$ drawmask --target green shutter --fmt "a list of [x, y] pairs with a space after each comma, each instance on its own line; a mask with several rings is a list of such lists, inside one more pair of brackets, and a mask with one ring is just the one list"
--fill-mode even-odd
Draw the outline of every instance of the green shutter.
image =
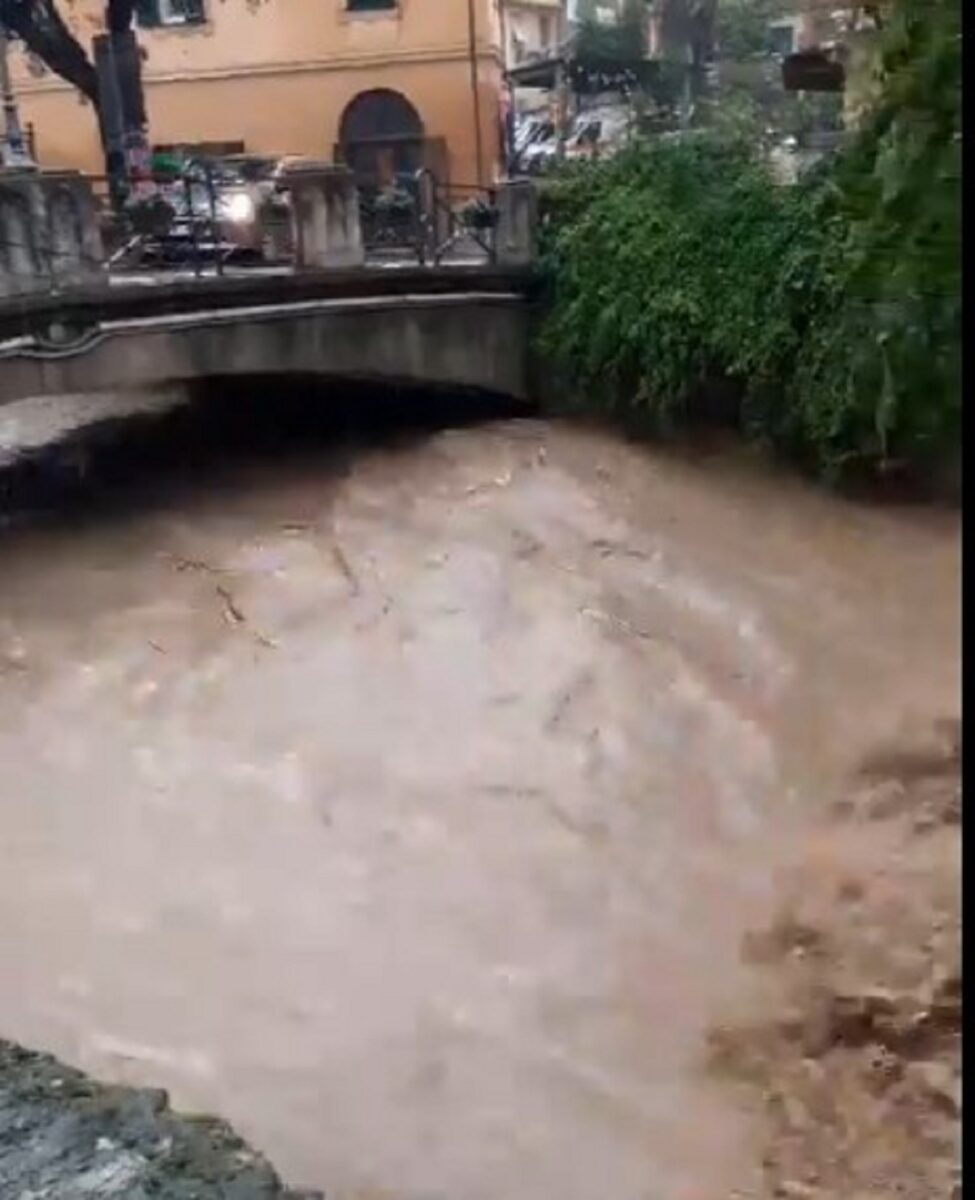
[[143, 27], [152, 27], [159, 24], [159, 16], [157, 0], [137, 0], [136, 7], [136, 15], [138, 24]]

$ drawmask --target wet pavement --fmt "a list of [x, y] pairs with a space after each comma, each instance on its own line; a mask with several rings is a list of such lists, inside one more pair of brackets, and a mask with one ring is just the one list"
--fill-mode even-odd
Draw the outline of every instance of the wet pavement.
[[171, 1089], [174, 1106], [217, 1112], [266, 1154], [290, 1184], [322, 1187], [335, 1199], [707, 1200], [749, 1187], [756, 1161], [751, 1120], [705, 1077], [702, 1034], [738, 987], [740, 935], [766, 917], [779, 837], [810, 814], [870, 745], [959, 709], [959, 548], [956, 518], [939, 512], [858, 507], [739, 458], [664, 454], [602, 433], [530, 421], [505, 421], [370, 444], [296, 442], [287, 453], [184, 454], [156, 492], [124, 492], [74, 518], [8, 529], [0, 538], [0, 899], [4, 936], [0, 1031], [108, 1079]]

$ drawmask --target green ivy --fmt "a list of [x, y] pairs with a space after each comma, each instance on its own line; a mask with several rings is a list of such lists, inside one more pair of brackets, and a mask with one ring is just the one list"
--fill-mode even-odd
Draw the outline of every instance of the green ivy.
[[760, 157], [744, 140], [709, 133], [636, 147], [611, 161], [573, 168], [555, 180], [544, 193], [543, 251], [552, 293], [542, 346], [589, 408], [644, 417], [662, 428], [692, 416], [695, 400], [713, 381], [733, 381], [740, 395], [742, 423], [749, 433], [810, 457], [829, 475], [897, 460], [928, 467], [957, 448], [960, 425], [960, 43], [956, 0], [901, 0], [883, 38], [880, 103], [863, 132], [842, 155], [794, 187], [776, 186]]
[[554, 184], [545, 197], [545, 254], [552, 286], [551, 311], [543, 336], [545, 350], [573, 375], [584, 394], [598, 394], [601, 406], [643, 409], [664, 423], [680, 417], [699, 388], [721, 377], [741, 380], [751, 392], [766, 392], [798, 354], [802, 329], [821, 283], [816, 269], [823, 255], [828, 230], [817, 223], [808, 195], [775, 186], [763, 164], [742, 144], [704, 135], [636, 148], [605, 165], [575, 171]]
[[957, 450], [960, 438], [961, 276], [960, 272], [961, 80], [960, 6], [957, 0], [902, 0], [892, 11], [880, 48], [880, 101], [861, 135], [838, 161], [828, 181], [838, 229], [834, 268], [838, 278], [837, 301], [826, 319], [818, 323], [797, 367], [795, 402], [829, 466], [857, 459], [903, 459], [925, 465]]

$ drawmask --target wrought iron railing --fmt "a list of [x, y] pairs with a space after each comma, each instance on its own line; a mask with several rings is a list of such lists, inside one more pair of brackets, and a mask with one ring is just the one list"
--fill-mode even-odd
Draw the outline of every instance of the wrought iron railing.
[[363, 241], [366, 253], [375, 257], [390, 256], [411, 258], [416, 257], [421, 217], [419, 196], [415, 179], [411, 178], [385, 188], [362, 186], [358, 188], [360, 221]]
[[440, 183], [428, 170], [417, 174], [417, 192], [420, 213], [418, 255], [419, 261], [437, 265], [457, 258], [484, 258], [493, 262], [496, 255], [496, 232], [498, 217], [496, 193], [491, 189], [478, 186]]
[[387, 188], [360, 188], [360, 217], [366, 253], [374, 259], [409, 259], [423, 264], [438, 265], [444, 262], [472, 259], [493, 261], [495, 256], [495, 232], [497, 224], [497, 205], [494, 190], [483, 187], [440, 183], [429, 169]]

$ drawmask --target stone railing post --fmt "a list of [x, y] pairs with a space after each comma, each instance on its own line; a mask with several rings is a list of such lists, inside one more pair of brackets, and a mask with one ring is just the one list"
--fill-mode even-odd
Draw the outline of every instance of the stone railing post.
[[292, 218], [296, 263], [299, 269], [355, 267], [364, 264], [364, 248], [361, 229], [358, 192], [353, 174], [347, 167], [315, 162], [303, 162], [293, 165], [284, 176], [292, 197]]
[[3, 170], [0, 174], [0, 294], [14, 294], [105, 283], [103, 248], [96, 208], [89, 180], [79, 173], [67, 171]]
[[537, 196], [533, 183], [529, 180], [514, 180], [499, 184], [497, 191], [498, 221], [496, 233], [496, 254], [498, 264], [504, 266], [528, 266], [534, 261], [536, 250]]
[[96, 204], [90, 181], [80, 173], [72, 171], [44, 171], [41, 177], [46, 199], [48, 238], [52, 274], [63, 285], [76, 285], [104, 281], [104, 251]]

